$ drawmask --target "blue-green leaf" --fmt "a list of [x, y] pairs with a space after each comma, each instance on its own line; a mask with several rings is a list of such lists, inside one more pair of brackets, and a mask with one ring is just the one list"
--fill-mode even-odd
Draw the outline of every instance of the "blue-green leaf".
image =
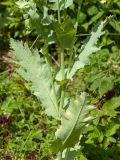
[[16, 58], [16, 63], [20, 65], [20, 67], [21, 68], [17, 69], [18, 74], [22, 76], [23, 78], [29, 82], [30, 82], [31, 86], [30, 88], [34, 95], [40, 100], [42, 104], [45, 109], [45, 113], [50, 116], [55, 117], [53, 118], [60, 119], [58, 118], [59, 116], [58, 109], [53, 92], [52, 84], [47, 63], [46, 62], [43, 58], [40, 57], [38, 50], [33, 50], [31, 51], [27, 44], [24, 44], [23, 46], [22, 42], [18, 42], [13, 40], [11, 40], [11, 47]]
[[87, 40], [86, 44], [82, 46], [81, 50], [82, 48], [82, 50], [79, 56], [78, 55], [78, 60], [76, 61], [75, 62], [70, 72], [67, 77], [69, 78], [67, 79], [72, 79], [73, 75], [75, 74], [77, 70], [84, 67], [84, 65], [86, 65], [89, 61], [89, 55], [100, 50], [100, 47], [97, 47], [97, 42], [101, 35], [105, 34], [104, 33], [102, 30], [106, 21], [107, 20], [100, 22], [99, 25], [95, 26], [94, 30], [91, 33], [91, 35]]
[[86, 103], [86, 98], [85, 93], [82, 93], [81, 96], [76, 99], [77, 100], [71, 99], [71, 100], [70, 104], [66, 111], [63, 111], [61, 119], [61, 124], [59, 128], [58, 129], [55, 134], [57, 138], [58, 142], [56, 143], [59, 144], [59, 148], [62, 150], [63, 150], [68, 147], [74, 147], [74, 146], [79, 140], [79, 138], [83, 131], [84, 127], [86, 127], [93, 118], [93, 117], [90, 116], [89, 113], [93, 108], [93, 106], [88, 106]]
[[[62, 10], [66, 8], [67, 8], [73, 4], [73, 0], [59, 0], [60, 10]], [[58, 1], [56, 0], [48, 0], [54, 4], [51, 6], [51, 9], [56, 10], [58, 10]]]

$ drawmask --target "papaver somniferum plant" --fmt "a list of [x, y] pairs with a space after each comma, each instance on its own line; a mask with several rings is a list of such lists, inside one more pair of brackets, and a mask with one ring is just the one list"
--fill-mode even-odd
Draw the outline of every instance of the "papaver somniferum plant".
[[[45, 114], [52, 117], [58, 121], [58, 127], [56, 133], [55, 131], [54, 151], [56, 154], [56, 160], [72, 160], [76, 159], [77, 155], [81, 148], [80, 143], [80, 138], [84, 130], [95, 117], [92, 117], [90, 113], [95, 107], [88, 104], [87, 97], [87, 93], [81, 93], [75, 97], [70, 97], [65, 93], [68, 82], [72, 80], [72, 83], [74, 83], [74, 76], [77, 71], [85, 66], [89, 61], [89, 55], [101, 49], [97, 45], [97, 41], [104, 33], [102, 30], [107, 20], [101, 21], [95, 26], [90, 35], [82, 46], [79, 54], [76, 54], [75, 44], [79, 42], [77, 38], [78, 28], [79, 24], [78, 19], [81, 7], [81, 1], [79, 0], [75, 2], [72, 0], [58, 0], [40, 1], [41, 5], [41, 12], [38, 12], [36, 4], [33, 0], [27, 1], [23, 1], [19, 0], [16, 4], [23, 12], [25, 17], [27, 17], [30, 25], [35, 27], [39, 37], [43, 40], [43, 45], [39, 50], [29, 46], [25, 43], [11, 39], [10, 44], [12, 51], [15, 56], [15, 62], [18, 66], [16, 70], [18, 74], [30, 83], [30, 89], [32, 93], [36, 96], [42, 105]], [[59, 48], [60, 60], [59, 71], [55, 71], [55, 68], [51, 62], [51, 57], [49, 51], [49, 49], [53, 43]], [[67, 13], [69, 7], [74, 6], [74, 2], [77, 6], [76, 16], [73, 20]], [[70, 60], [68, 59], [72, 59], [69, 64], [64, 63]], [[69, 57], [65, 55], [69, 55]]]

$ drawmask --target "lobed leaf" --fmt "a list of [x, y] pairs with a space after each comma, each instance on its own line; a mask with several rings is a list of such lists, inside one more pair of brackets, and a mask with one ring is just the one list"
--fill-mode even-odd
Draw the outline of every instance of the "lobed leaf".
[[54, 21], [52, 25], [54, 30], [56, 34], [57, 41], [60, 46], [60, 47], [62, 50], [67, 49], [72, 49], [74, 44], [75, 38], [75, 31], [74, 27], [72, 23], [72, 21], [68, 16], [62, 24], [59, 24], [56, 20], [56, 22]]
[[46, 114], [55, 118], [58, 119], [58, 110], [57, 106], [53, 92], [52, 84], [49, 73], [48, 66], [44, 59], [39, 56], [38, 50], [33, 50], [31, 51], [27, 44], [23, 44], [25, 45], [23, 46], [22, 42], [18, 42], [13, 40], [11, 40], [11, 47], [16, 58], [16, 63], [20, 65], [20, 67], [21, 68], [17, 69], [18, 74], [23, 77], [23, 78], [29, 82], [30, 82], [31, 86], [30, 88], [34, 95], [40, 100], [42, 104], [45, 109], [45, 112]]
[[112, 117], [116, 116], [117, 112], [116, 110], [120, 105], [120, 95], [119, 97], [115, 97], [105, 102], [103, 106], [101, 112], [102, 110], [103, 115], [107, 115], [111, 117]]
[[[67, 8], [73, 4], [73, 0], [59, 0], [60, 10], [62, 10], [66, 8]], [[48, 0], [54, 4], [51, 6], [51, 9], [56, 10], [58, 10], [58, 1], [56, 0]]]
[[76, 60], [70, 72], [67, 77], [69, 78], [67, 79], [72, 79], [72, 78], [78, 69], [83, 68], [85, 64], [86, 65], [88, 63], [89, 59], [89, 55], [100, 50], [100, 47], [97, 47], [97, 42], [101, 35], [105, 34], [104, 33], [102, 30], [106, 21], [106, 20], [99, 23], [101, 24], [96, 25], [94, 29], [91, 33], [91, 35], [87, 40], [86, 44], [81, 47], [82, 51], [78, 57], [78, 58], [77, 62]]
[[84, 128], [85, 127], [86, 127], [93, 118], [94, 117], [92, 117], [88, 115], [89, 113], [93, 108], [92, 106], [88, 106], [86, 103], [85, 93], [82, 93], [80, 97], [75, 100], [73, 99], [72, 98], [69, 106], [65, 112], [63, 112], [61, 119], [61, 125], [58, 130], [57, 130], [55, 134], [57, 138], [57, 142], [55, 143], [59, 144], [59, 148], [60, 150], [64, 150], [65, 148], [72, 147], [79, 141], [79, 138]]

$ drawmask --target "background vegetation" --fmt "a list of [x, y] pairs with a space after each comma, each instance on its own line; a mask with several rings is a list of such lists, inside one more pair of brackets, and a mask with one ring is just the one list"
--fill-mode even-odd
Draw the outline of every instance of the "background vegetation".
[[[30, 44], [28, 45], [40, 48], [43, 44], [43, 38], [39, 36], [39, 28], [32, 23], [29, 16], [28, 17], [25, 10], [21, 8], [24, 1], [9, 0], [2, 0], [0, 3], [0, 50], [0, 94], [0, 159], [25, 160], [23, 159], [32, 160], [41, 159], [39, 160], [55, 159], [50, 145], [54, 137], [54, 131], [56, 127], [56, 121], [48, 118], [44, 116], [42, 109], [36, 98], [31, 95], [28, 83], [16, 74], [14, 70], [15, 67], [12, 63], [12, 56], [9, 50], [9, 41], [10, 37], [21, 40]], [[104, 3], [98, 0], [81, 0], [80, 8], [80, 12], [78, 16], [78, 26], [77, 41], [74, 47], [79, 48], [95, 23], [109, 15], [114, 15], [114, 19], [110, 20], [105, 29], [105, 35], [100, 40], [101, 50], [90, 56], [90, 63], [78, 71], [75, 77], [76, 84], [74, 85], [70, 82], [66, 91], [71, 97], [81, 93], [82, 91], [86, 91], [89, 95], [89, 103], [95, 105], [98, 111], [93, 111], [92, 115], [97, 115], [97, 117], [89, 126], [83, 134], [82, 141], [84, 144], [82, 148], [82, 153], [79, 157], [80, 160], [120, 160], [120, 85], [120, 49], [119, 45], [120, 39], [120, 0], [108, 0]], [[48, 49], [53, 59], [53, 65], [57, 68], [57, 64], [59, 64], [59, 50], [54, 44]], [[77, 17], [76, 8], [78, 8], [78, 1], [74, 1], [74, 5], [71, 5], [65, 13], [61, 13], [64, 20], [64, 14], [68, 14], [73, 20]], [[34, 0], [40, 15], [42, 17], [41, 7], [45, 2], [37, 0]], [[79, 49], [75, 52], [79, 53]]]

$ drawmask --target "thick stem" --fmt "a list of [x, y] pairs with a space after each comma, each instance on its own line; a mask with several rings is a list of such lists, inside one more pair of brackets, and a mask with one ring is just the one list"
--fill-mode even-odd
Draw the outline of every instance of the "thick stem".
[[[82, 2], [83, 2], [83, 0], [80, 0], [78, 5], [78, 4], [77, 17], [76, 17], [76, 25], [75, 26], [76, 35], [77, 35], [77, 31], [78, 31], [78, 24], [79, 24], [79, 15], [80, 15], [81, 7], [82, 7]], [[70, 69], [72, 68], [72, 65], [74, 65], [72, 64], [72, 57], [73, 57], [73, 54], [71, 53], [69, 58], [69, 67]], [[73, 49], [71, 50], [73, 52]], [[70, 70], [69, 70], [70, 73]], [[72, 64], [72, 65], [71, 64]]]
[[61, 54], [61, 66], [62, 76], [62, 80], [66, 79], [65, 78], [64, 63], [64, 51], [62, 51]]
[[62, 152], [59, 152], [57, 156], [57, 158], [58, 160], [62, 160]]
[[61, 23], [61, 19], [60, 12], [60, 0], [57, 0], [58, 8], [58, 19], [59, 23]]
[[[62, 49], [61, 54], [61, 65], [60, 69], [61, 67], [62, 76], [62, 80], [66, 79], [65, 78], [64, 64], [64, 52]], [[64, 103], [64, 98], [65, 94], [64, 91], [64, 86], [62, 86], [61, 96], [60, 105], [60, 111], [63, 107]], [[61, 23], [60, 10], [60, 0], [57, 0], [58, 6], [58, 19], [59, 23]]]
[[50, 77], [52, 84], [52, 86], [54, 97], [55, 102], [57, 111], [58, 111], [58, 104], [56, 90], [55, 89], [53, 77], [50, 65], [49, 60], [47, 60], [48, 66]]
[[[61, 54], [61, 66], [62, 80], [66, 79], [65, 78], [65, 74], [64, 65], [64, 51], [62, 51]], [[62, 109], [64, 104], [64, 99], [65, 95], [64, 90], [64, 86], [62, 86], [61, 98], [60, 105], [60, 109]]]
[[48, 53], [48, 46], [46, 46], [46, 52], [45, 50], [46, 54], [46, 59], [48, 66], [49, 73], [52, 84], [52, 86], [54, 97], [56, 108], [57, 112], [59, 107], [58, 106], [57, 96], [55, 88], [54, 81], [51, 69], [50, 61]]
[[76, 32], [77, 34], [78, 25], [79, 17], [80, 13], [83, 0], [81, 0], [78, 7], [77, 13], [77, 17], [76, 28]]

